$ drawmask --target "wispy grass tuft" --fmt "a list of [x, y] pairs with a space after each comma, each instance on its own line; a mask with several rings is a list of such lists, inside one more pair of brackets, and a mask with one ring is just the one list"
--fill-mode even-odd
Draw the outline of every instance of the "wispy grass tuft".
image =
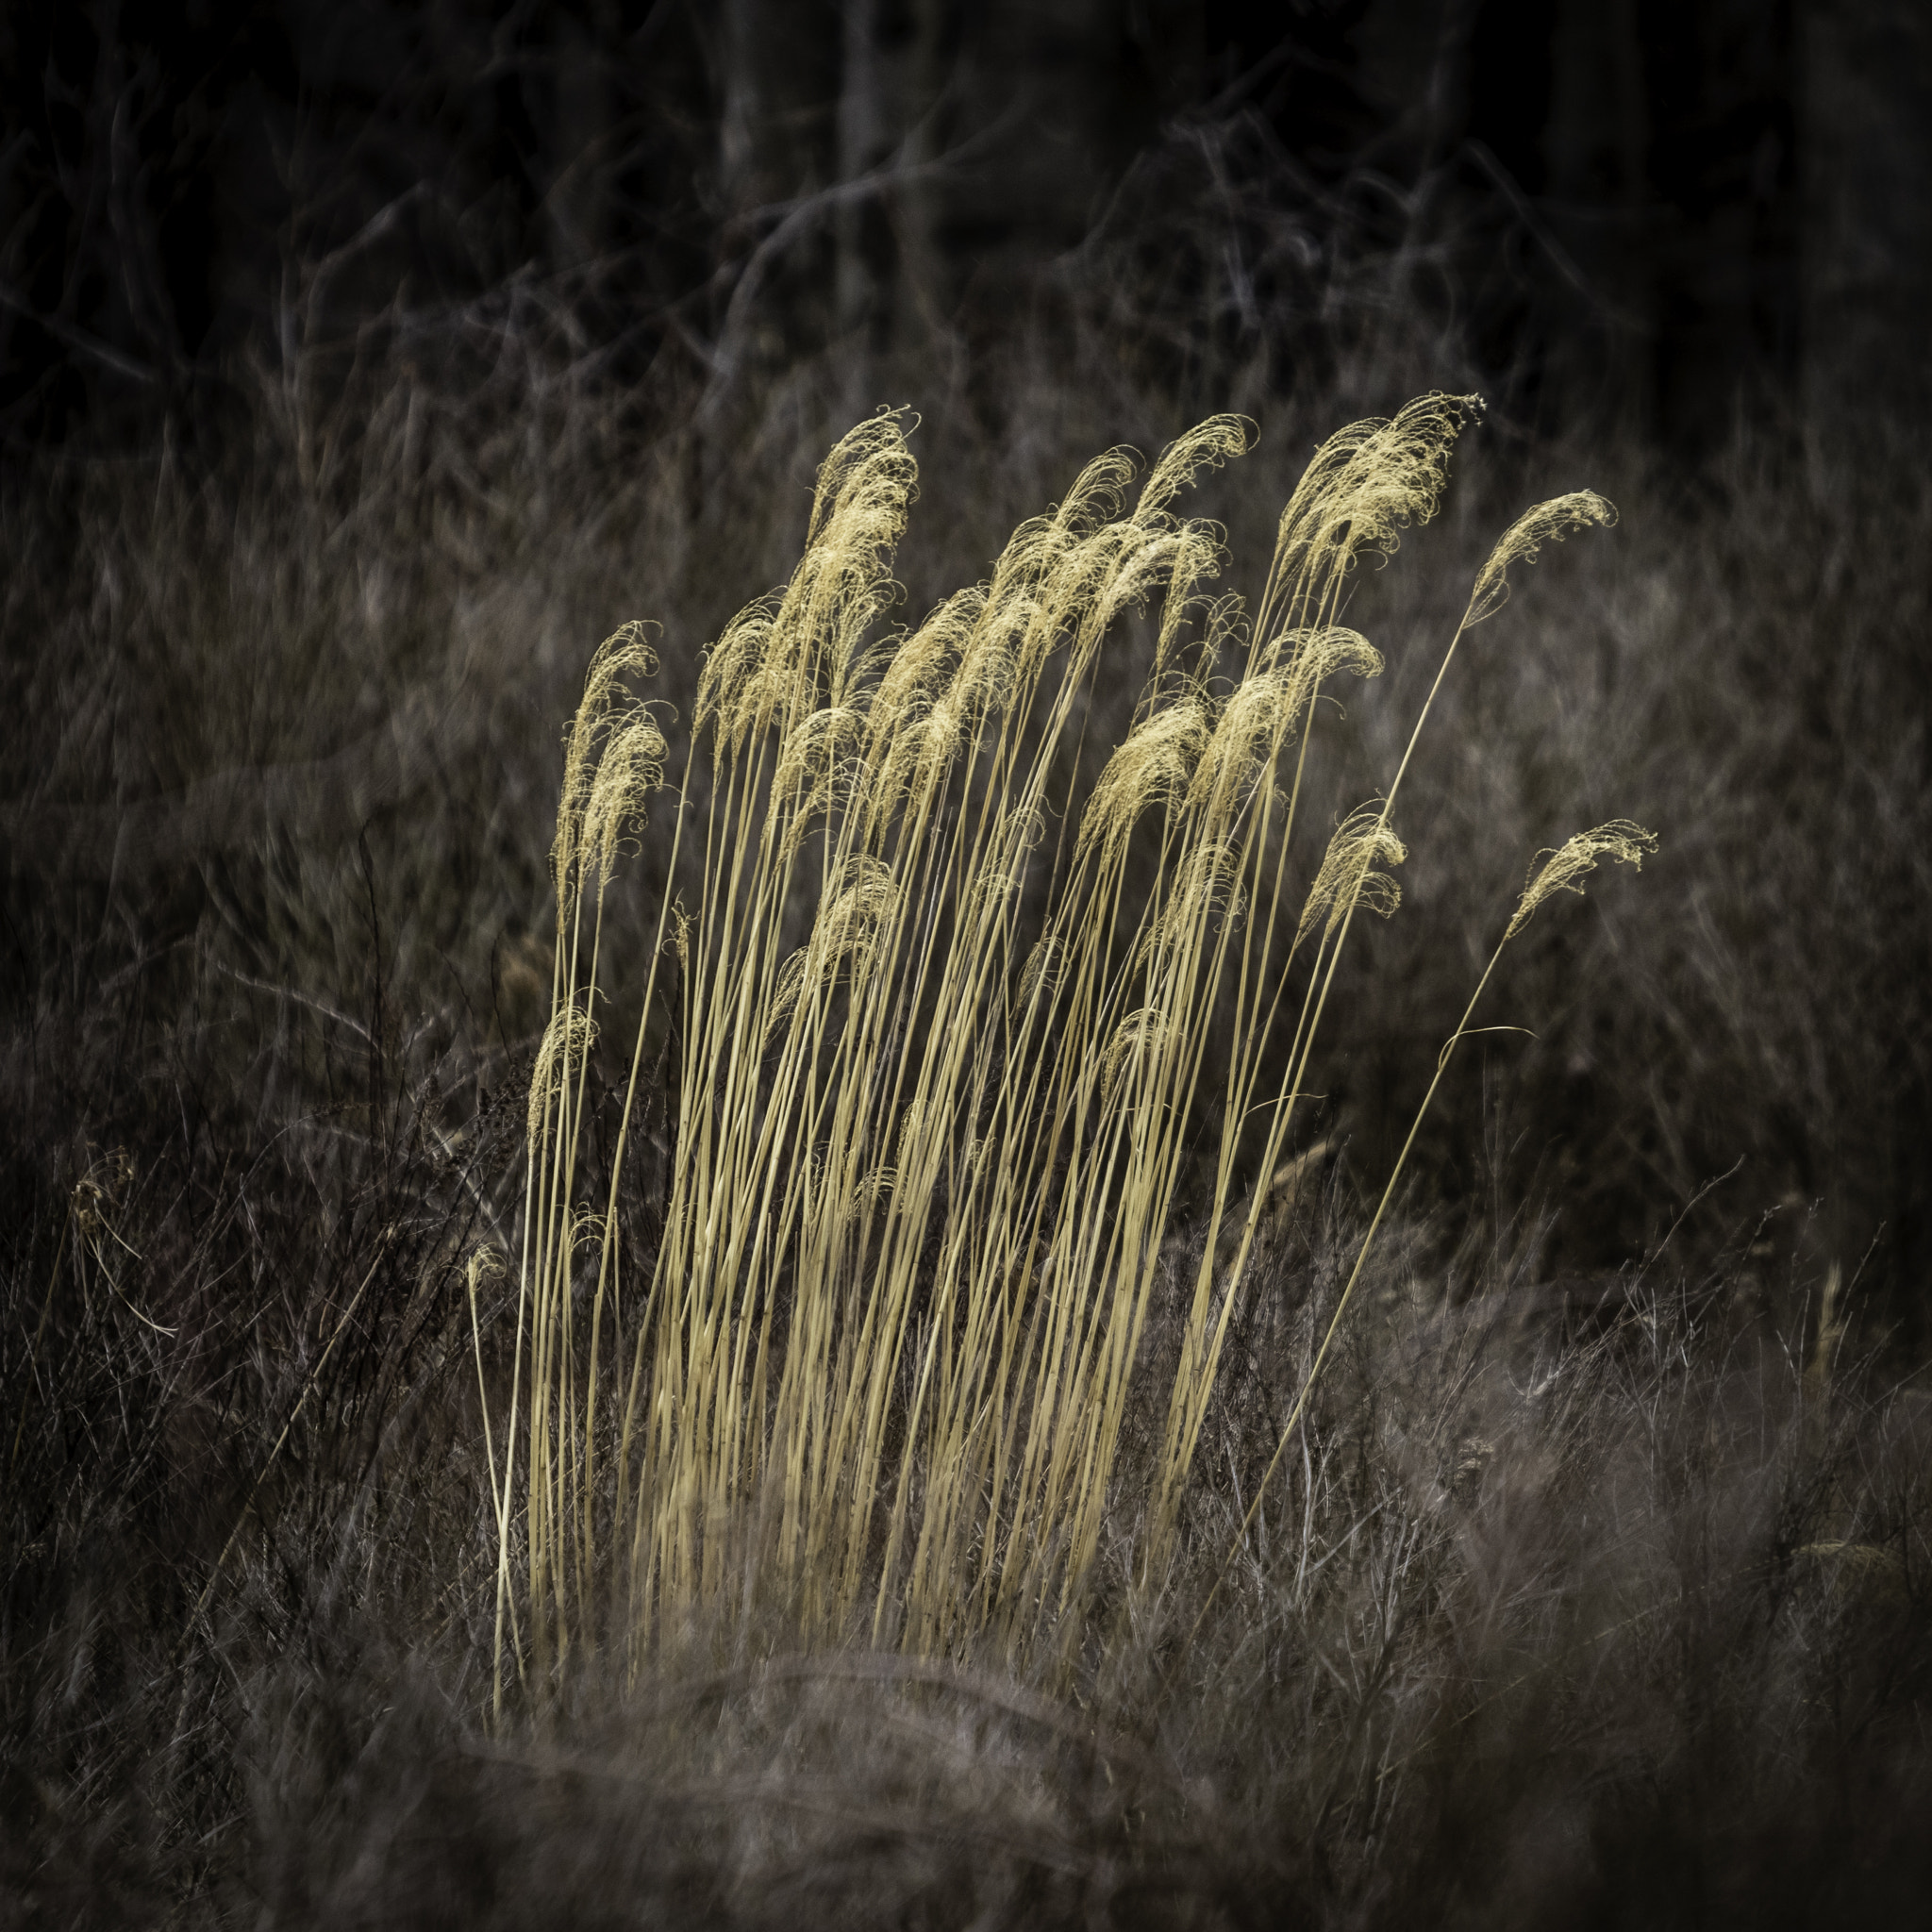
[[[1230, 1332], [1254, 1291], [1248, 1265], [1274, 1172], [1293, 1145], [1310, 1064], [1358, 911], [1392, 915], [1406, 850], [1391, 820], [1414, 750], [1466, 631], [1501, 607], [1510, 566], [1615, 512], [1587, 491], [1536, 507], [1508, 530], [1481, 570], [1396, 767], [1374, 802], [1345, 813], [1313, 864], [1305, 782], [1318, 705], [1330, 679], [1378, 675], [1380, 653], [1341, 620], [1357, 569], [1437, 514], [1457, 437], [1482, 413], [1479, 399], [1433, 394], [1331, 437], [1287, 504], [1258, 603], [1208, 593], [1226, 562], [1221, 528], [1174, 508], [1200, 473], [1246, 454], [1252, 425], [1217, 416], [1169, 445], [1135, 493], [1132, 452], [1098, 457], [1053, 509], [1020, 525], [985, 581], [941, 601], [919, 628], [879, 634], [917, 475], [900, 412], [883, 412], [841, 441], [820, 471], [805, 555], [786, 587], [746, 607], [708, 655], [681, 786], [666, 791], [663, 733], [633, 688], [654, 666], [635, 625], [598, 652], [569, 741], [553, 861], [558, 917], [552, 1015], [533, 1077], [515, 1367], [498, 1475], [498, 1659], [546, 1680], [574, 1653], [613, 1641], [633, 1667], [691, 1633], [775, 1620], [812, 1644], [860, 1641], [935, 1658], [995, 1649], [1017, 1667], [1072, 1669], [1088, 1632], [1103, 1534], [1130, 1530], [1136, 1590], [1163, 1589]], [[579, 1188], [598, 1016], [611, 1007], [603, 918], [618, 842], [665, 807], [675, 891], [660, 903], [617, 1132], [601, 1201]], [[675, 1149], [654, 1251], [628, 1257], [618, 1212], [638, 1082], [654, 1041], [676, 1051]], [[1569, 841], [1533, 876], [1437, 1063], [1424, 1114], [1502, 954], [1539, 905], [1606, 858], [1634, 864], [1657, 839], [1621, 820]], [[1080, 740], [1134, 618], [1151, 634], [1151, 667], [1124, 740], [1088, 778]], [[1147, 1322], [1185, 1218], [1235, 1235], [1198, 1246], [1169, 1360], [1151, 1368]], [[1307, 1379], [1318, 1374], [1409, 1153], [1404, 1145]], [[1130, 1419], [1155, 1417], [1140, 1467], [1122, 1463]]]

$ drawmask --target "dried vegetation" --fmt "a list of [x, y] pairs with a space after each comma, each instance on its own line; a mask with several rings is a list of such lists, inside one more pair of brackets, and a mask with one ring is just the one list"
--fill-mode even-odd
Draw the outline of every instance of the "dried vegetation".
[[[1922, 485], [1740, 454], [1695, 489], [1631, 461], [1617, 531], [1550, 552], [1482, 630], [1507, 558], [1602, 510], [1535, 486], [1550, 455], [1467, 456], [1435, 522], [1456, 406], [1439, 397], [1324, 447], [1287, 403], [1260, 436], [1223, 418], [1191, 439], [1146, 395], [1101, 399], [1161, 458], [1141, 488], [1047, 386], [1008, 396], [1013, 437], [933, 410], [896, 641], [888, 561], [914, 480], [900, 418], [874, 419], [834, 455], [797, 570], [807, 488], [833, 425], [799, 382], [770, 399], [734, 484], [706, 429], [637, 445], [509, 330], [458, 408], [394, 366], [339, 419], [291, 387], [266, 395], [251, 457], [47, 465], [6, 489], [6, 967], [0, 1898], [45, 1923], [1448, 1924], [1783, 1922], [1894, 1912], [1925, 1884], [1928, 1566], [1922, 1287], [1926, 791], [1909, 648], [1924, 624]], [[1643, 843], [1625, 811], [1666, 835], [1642, 877], [1541, 903]], [[1261, 592], [1244, 625], [1209, 581], [1226, 553]], [[622, 633], [584, 678], [584, 641], [641, 609], [663, 628]], [[1408, 518], [1401, 558], [1350, 574]]]

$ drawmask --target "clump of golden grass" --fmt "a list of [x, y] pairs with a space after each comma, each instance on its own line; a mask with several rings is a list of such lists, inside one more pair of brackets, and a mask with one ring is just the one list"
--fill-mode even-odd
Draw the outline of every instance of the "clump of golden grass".
[[[1149, 1307], [1180, 1215], [1205, 1204], [1209, 1229], [1290, 1145], [1317, 1036], [1357, 912], [1394, 913], [1405, 847], [1391, 823], [1410, 757], [1464, 633], [1505, 601], [1509, 566], [1615, 511], [1586, 491], [1536, 507], [1508, 530], [1483, 568], [1397, 768], [1380, 797], [1341, 816], [1305, 895], [1296, 890], [1314, 704], [1329, 679], [1378, 674], [1379, 653], [1340, 621], [1353, 572], [1437, 510], [1457, 436], [1481, 413], [1478, 398], [1431, 395], [1331, 437], [1288, 503], [1259, 603], [1204, 591], [1224, 564], [1221, 530], [1172, 508], [1199, 474], [1247, 450], [1248, 425], [1217, 416], [1166, 450], [1127, 508], [1132, 454], [1096, 458], [1058, 507], [1017, 529], [985, 582], [955, 593], [911, 633], [876, 634], [917, 475], [899, 413], [883, 412], [844, 438], [822, 467], [804, 558], [785, 588], [746, 607], [708, 653], [672, 831], [671, 875], [701, 835], [694, 908], [665, 894], [605, 1200], [579, 1199], [608, 885], [664, 774], [665, 737], [631, 687], [655, 666], [638, 625], [599, 650], [569, 741], [552, 870], [558, 909], [551, 1017], [531, 1084], [516, 1378], [492, 1478], [499, 1539], [498, 1638], [541, 1672], [608, 1630], [633, 1654], [704, 1620], [772, 1608], [807, 1632], [941, 1655], [990, 1640], [1010, 1657], [1067, 1657], [1118, 1492], [1130, 1405], [1158, 1417], [1133, 1531], [1136, 1577], [1158, 1589], [1173, 1559], [1185, 1494], [1269, 1191], [1253, 1187], [1237, 1242], [1205, 1241], [1183, 1298], [1170, 1379], [1146, 1389]], [[647, 1038], [674, 959], [678, 1126], [661, 1233], [648, 1280], [625, 1280], [616, 1206]], [[1077, 741], [1117, 619], [1151, 614], [1154, 665], [1124, 738], [1081, 797]], [[1422, 1101], [1425, 1111], [1503, 950], [1541, 904], [1607, 858], [1636, 864], [1655, 839], [1622, 820], [1568, 841], [1534, 872]], [[1187, 1200], [1196, 1135], [1214, 1145], [1211, 1200]], [[819, 908], [801, 945], [787, 925], [801, 897]], [[1356, 1277], [1401, 1173], [1399, 1161], [1356, 1264]]]

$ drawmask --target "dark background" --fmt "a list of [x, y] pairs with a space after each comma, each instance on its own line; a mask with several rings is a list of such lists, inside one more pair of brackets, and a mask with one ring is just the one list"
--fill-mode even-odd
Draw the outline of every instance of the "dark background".
[[[587, 0], [562, 5], [97, 3], [8, 8], [0, 35], [0, 435], [14, 454], [91, 423], [130, 436], [218, 420], [225, 375], [244, 351], [274, 358], [295, 269], [323, 266], [333, 325], [345, 329], [400, 296], [418, 312], [518, 278], [569, 312], [621, 381], [664, 358], [768, 366], [840, 339], [874, 351], [975, 350], [1026, 314], [1050, 266], [1205, 192], [1237, 205], [1253, 250], [1183, 328], [1182, 359], [1226, 335], [1275, 334], [1284, 362], [1341, 263], [1398, 258], [1485, 379], [1540, 418], [1591, 409], [1693, 451], [1723, 436], [1740, 395], [1786, 400], [1815, 424], [1874, 401], [1917, 408], [1932, 212], [1932, 25], [1905, 0]], [[1146, 265], [1183, 302], [1198, 267], [1174, 259]]]

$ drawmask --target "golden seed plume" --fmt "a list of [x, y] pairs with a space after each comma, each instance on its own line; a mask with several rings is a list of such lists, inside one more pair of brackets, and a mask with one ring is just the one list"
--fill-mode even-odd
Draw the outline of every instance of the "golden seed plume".
[[647, 640], [653, 625], [633, 620], [607, 638], [597, 650], [587, 672], [585, 691], [566, 738], [565, 765], [552, 859], [553, 874], [560, 905], [567, 894], [572, 869], [583, 847], [585, 813], [593, 785], [599, 742], [627, 721], [633, 709], [624, 680], [655, 675], [658, 661]]
[[724, 747], [734, 752], [740, 747], [747, 719], [742, 704], [745, 693], [758, 686], [781, 593], [773, 591], [740, 610], [708, 652], [698, 683], [693, 716], [693, 733], [715, 717]]
[[1122, 1077], [1159, 1051], [1169, 1033], [1168, 1022], [1158, 1008], [1148, 1007], [1128, 1014], [1120, 1024], [1103, 1052], [1100, 1064], [1100, 1092], [1103, 1104], [1109, 1102]]
[[1158, 681], [1174, 656], [1183, 625], [1197, 609], [1205, 609], [1208, 632], [1218, 645], [1217, 613], [1221, 613], [1223, 636], [1232, 614], [1223, 610], [1229, 599], [1212, 601], [1195, 591], [1201, 581], [1218, 576], [1225, 559], [1223, 530], [1217, 525], [1204, 521], [1191, 521], [1181, 525], [1177, 546], [1170, 563], [1170, 577], [1157, 641], [1152, 677]]
[[948, 683], [953, 667], [963, 658], [987, 606], [987, 591], [984, 586], [973, 586], [957, 591], [935, 608], [916, 631], [904, 639], [891, 656], [876, 688], [868, 712], [874, 749], [883, 748], [895, 732], [926, 710]]
[[1376, 864], [1402, 864], [1407, 856], [1405, 844], [1382, 820], [1379, 807], [1368, 804], [1347, 816], [1335, 833], [1309, 893], [1295, 935], [1296, 947], [1325, 917], [1324, 939], [1330, 937], [1354, 906], [1359, 905], [1382, 917], [1391, 917], [1400, 902], [1400, 889], [1391, 874], [1373, 870]]
[[1218, 913], [1224, 919], [1239, 919], [1245, 907], [1241, 888], [1241, 858], [1232, 841], [1220, 841], [1194, 848], [1183, 860], [1167, 906], [1149, 930], [1146, 952], [1170, 949], [1185, 941], [1189, 935], [1204, 926]]
[[607, 1223], [606, 1212], [586, 1202], [570, 1213], [566, 1229], [566, 1251], [572, 1255], [600, 1243]]
[[1155, 590], [1187, 556], [1187, 542], [1179, 533], [1163, 531], [1148, 535], [1141, 526], [1126, 525], [1125, 529], [1141, 539], [1137, 543], [1129, 537], [1123, 542], [1089, 619], [1081, 627], [1083, 637], [1091, 631], [1095, 641], [1122, 612], [1142, 608]]
[[1588, 527], [1614, 525], [1618, 519], [1616, 508], [1598, 493], [1587, 490], [1568, 493], [1531, 508], [1506, 532], [1478, 575], [1464, 621], [1465, 629], [1494, 613], [1509, 597], [1507, 569], [1515, 561], [1534, 563], [1544, 541], [1559, 541]]
[[533, 1140], [541, 1133], [545, 1107], [567, 1088], [571, 1075], [593, 1045], [598, 1029], [592, 1017], [575, 1004], [559, 1008], [553, 1015], [541, 1042], [531, 1077], [526, 1120], [529, 1133]]
[[856, 978], [863, 976], [872, 964], [879, 934], [898, 908], [899, 887], [889, 867], [874, 858], [860, 856], [847, 861], [827, 896], [807, 945], [789, 958], [779, 972], [765, 1036], [767, 1041], [805, 995], [816, 993], [829, 984], [841, 966], [848, 967]]
[[1433, 393], [1409, 403], [1391, 419], [1369, 419], [1344, 427], [1320, 448], [1282, 516], [1263, 611], [1276, 617], [1291, 582], [1304, 585], [1296, 603], [1351, 572], [1363, 554], [1388, 556], [1396, 549], [1402, 529], [1432, 519], [1446, 483], [1449, 457], [1461, 431], [1484, 413], [1480, 396]]
[[1064, 641], [1071, 646], [1065, 677], [1076, 681], [1091, 665], [1092, 654], [1114, 619], [1124, 611], [1142, 605], [1171, 568], [1182, 547], [1183, 538], [1172, 528], [1120, 522], [1107, 525], [1059, 553], [1042, 583], [1016, 652], [1015, 677], [1019, 686], [1030, 686], [1054, 650]]
[[1274, 747], [1293, 725], [1314, 685], [1305, 678], [1298, 680], [1292, 669], [1258, 670], [1243, 679], [1224, 703], [1208, 746], [1197, 768], [1186, 801], [1191, 808], [1208, 807], [1215, 823], [1224, 823], [1243, 800], [1247, 789]]
[[584, 811], [582, 836], [586, 851], [595, 856], [601, 883], [608, 885], [614, 874], [617, 854], [625, 836], [644, 827], [646, 795], [663, 785], [667, 744], [663, 733], [641, 707], [608, 744], [599, 762]]
[[847, 1220], [855, 1220], [867, 1211], [875, 1211], [880, 1202], [891, 1194], [897, 1184], [897, 1171], [891, 1166], [882, 1164], [866, 1171], [854, 1185], [847, 1208]]
[[1513, 939], [1542, 903], [1559, 890], [1583, 894], [1582, 879], [1594, 870], [1602, 858], [1641, 870], [1642, 857], [1657, 852], [1658, 837], [1632, 821], [1619, 819], [1572, 838], [1562, 846], [1537, 856], [1544, 861], [1540, 868], [1533, 864], [1526, 887], [1505, 937]]
[[1117, 515], [1137, 470], [1138, 453], [1124, 446], [1115, 446], [1091, 460], [1081, 471], [1066, 498], [1041, 522], [1056, 531], [1076, 539], [1087, 537]]
[[[1247, 608], [1245, 597], [1241, 592], [1226, 592], [1207, 603], [1204, 612], [1196, 661], [1200, 675], [1210, 675], [1223, 648], [1231, 642], [1239, 642], [1245, 638], [1247, 626]], [[1158, 678], [1161, 667], [1157, 665], [1156, 674]]]
[[1343, 426], [1330, 435], [1316, 450], [1283, 511], [1277, 526], [1276, 567], [1293, 567], [1307, 550], [1324, 517], [1324, 504], [1367, 440], [1388, 425], [1385, 418], [1368, 418]]
[[504, 1277], [508, 1272], [508, 1262], [501, 1249], [493, 1243], [484, 1243], [473, 1251], [466, 1263], [465, 1274], [468, 1293], [473, 1299], [485, 1284]]
[[1011, 700], [1017, 673], [1020, 632], [1009, 620], [1008, 613], [1000, 612], [992, 622], [977, 621], [966, 641], [950, 694], [962, 719], [976, 727], [988, 715], [1004, 708]]
[[816, 813], [836, 807], [843, 793], [858, 784], [862, 771], [850, 754], [864, 738], [867, 723], [862, 713], [853, 706], [829, 706], [809, 713], [788, 736], [780, 749], [766, 821], [766, 837], [777, 842], [782, 858], [795, 857]]
[[1015, 1009], [1022, 1012], [1033, 1002], [1037, 994], [1050, 999], [1059, 983], [1063, 974], [1065, 947], [1061, 941], [1050, 936], [1039, 940], [1030, 952], [1021, 974]]
[[1261, 664], [1265, 670], [1286, 665], [1291, 682], [1291, 724], [1299, 722], [1302, 708], [1310, 702], [1317, 688], [1331, 675], [1344, 670], [1365, 679], [1380, 675], [1386, 666], [1382, 654], [1358, 632], [1341, 625], [1287, 632], [1271, 642], [1262, 656]]
[[598, 738], [624, 708], [620, 681], [630, 677], [655, 675], [659, 660], [646, 639], [655, 625], [635, 620], [620, 627], [599, 646], [587, 672], [585, 691], [570, 733], [566, 760], [566, 786], [580, 784]]
[[1024, 641], [1041, 619], [1051, 582], [1063, 558], [1102, 521], [1090, 510], [1117, 507], [1124, 480], [1132, 477], [1132, 461], [1127, 452], [1114, 451], [1089, 467], [1057, 513], [1025, 521], [1014, 532], [996, 561], [982, 610], [964, 656], [985, 653], [988, 663], [1004, 666], [1008, 685], [1018, 673]]
[[821, 464], [806, 551], [785, 590], [745, 608], [712, 650], [700, 681], [695, 723], [716, 716], [721, 741], [735, 753], [747, 738], [775, 723], [782, 728], [795, 714], [817, 704], [822, 681], [829, 681], [835, 705], [864, 662], [863, 634], [900, 593], [890, 575], [891, 560], [916, 490], [917, 466], [906, 442], [899, 411], [887, 410], [848, 433]]
[[1410, 525], [1428, 522], [1435, 513], [1447, 480], [1448, 462], [1457, 437], [1481, 408], [1479, 398], [1436, 393], [1412, 401], [1361, 444], [1339, 482], [1328, 526], [1341, 570], [1349, 570], [1363, 554], [1390, 555], [1398, 547], [1400, 532]]
[[1224, 413], [1206, 420], [1168, 445], [1147, 477], [1132, 518], [1137, 524], [1147, 525], [1165, 514], [1168, 504], [1184, 490], [1192, 486], [1203, 468], [1219, 468], [1231, 458], [1242, 456], [1252, 447], [1257, 427], [1247, 418]]
[[1156, 803], [1171, 804], [1185, 794], [1210, 737], [1208, 709], [1198, 695], [1191, 693], [1141, 720], [1108, 761], [1091, 792], [1074, 846], [1078, 857], [1096, 844], [1111, 851], [1123, 842], [1141, 815]]
[[902, 705], [890, 733], [882, 740], [877, 734], [877, 706], [874, 708], [874, 735], [869, 757], [869, 787], [866, 802], [868, 836], [877, 838], [895, 809], [916, 793], [928, 797], [945, 774], [964, 737], [964, 717], [959, 704], [949, 688], [935, 699]]

